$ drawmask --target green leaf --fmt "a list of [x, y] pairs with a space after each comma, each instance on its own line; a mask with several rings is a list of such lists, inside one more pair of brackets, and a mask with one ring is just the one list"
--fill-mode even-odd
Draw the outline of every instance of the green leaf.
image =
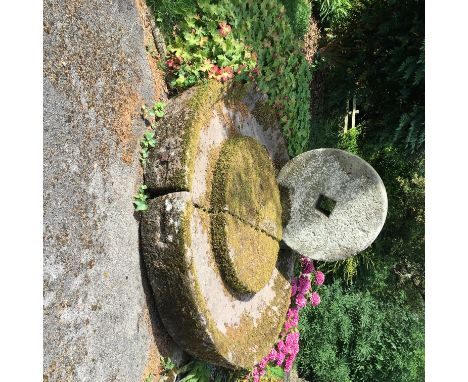
[[277, 366], [267, 366], [267, 368], [266, 370], [268, 374], [279, 379], [284, 379], [285, 374], [284, 371], [281, 367]]
[[146, 131], [144, 135], [145, 139], [149, 140], [153, 138], [155, 134], [153, 131]]
[[134, 203], [136, 208], [134, 209], [137, 211], [146, 211], [148, 208], [148, 206], [146, 202], [145, 201], [135, 200]]

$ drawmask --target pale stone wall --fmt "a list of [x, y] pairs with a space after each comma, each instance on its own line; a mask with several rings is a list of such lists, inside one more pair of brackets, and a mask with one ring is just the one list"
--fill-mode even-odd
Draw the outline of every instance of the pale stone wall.
[[133, 213], [133, 196], [143, 177], [138, 158], [138, 141], [145, 128], [138, 112], [143, 101], [149, 102], [162, 95], [156, 85], [158, 80], [146, 54], [140, 2], [129, 0], [97, 1], [44, 0], [44, 9], [44, 273], [44, 381], [142, 381], [150, 372], [157, 373], [159, 348], [170, 348], [169, 338], [163, 332], [155, 314], [153, 298], [148, 285], [139, 250], [139, 224]]

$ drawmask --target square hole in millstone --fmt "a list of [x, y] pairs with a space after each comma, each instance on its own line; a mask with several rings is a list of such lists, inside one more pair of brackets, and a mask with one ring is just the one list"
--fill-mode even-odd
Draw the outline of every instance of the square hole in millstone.
[[326, 216], [329, 217], [333, 210], [334, 210], [336, 203], [336, 201], [320, 193], [317, 201], [315, 205], [315, 208]]

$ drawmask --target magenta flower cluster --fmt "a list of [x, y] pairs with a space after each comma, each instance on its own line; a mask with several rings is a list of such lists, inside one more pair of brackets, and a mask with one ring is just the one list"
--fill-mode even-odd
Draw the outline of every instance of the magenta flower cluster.
[[312, 291], [312, 280], [316, 286], [323, 285], [326, 276], [321, 272], [316, 270], [311, 260], [305, 257], [301, 256], [300, 260], [301, 266], [301, 271], [300, 276], [292, 279], [291, 301], [291, 305], [288, 311], [285, 323], [278, 342], [270, 352], [252, 371], [250, 375], [254, 382], [258, 382], [265, 373], [268, 364], [275, 364], [281, 367], [288, 373], [291, 369], [294, 361], [299, 351], [299, 339], [300, 335], [298, 329], [299, 311], [305, 307], [309, 301], [312, 306], [317, 306], [320, 302], [320, 296], [316, 291]]

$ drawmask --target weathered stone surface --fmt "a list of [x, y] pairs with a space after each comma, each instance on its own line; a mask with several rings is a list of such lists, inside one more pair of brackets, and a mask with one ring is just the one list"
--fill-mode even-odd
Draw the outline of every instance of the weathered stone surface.
[[286, 142], [281, 132], [279, 121], [274, 114], [272, 109], [265, 102], [265, 96], [255, 91], [253, 88], [241, 87], [236, 86], [231, 90], [229, 98], [227, 101], [225, 111], [231, 120], [234, 127], [238, 130], [241, 135], [251, 137], [266, 148], [278, 171], [289, 159]]
[[160, 194], [181, 191], [191, 191], [194, 203], [207, 209], [211, 208], [211, 183], [214, 168], [222, 145], [227, 139], [239, 136], [249, 136], [264, 146], [271, 158], [277, 166], [277, 171], [288, 159], [286, 144], [277, 123], [267, 121], [261, 125], [252, 113], [261, 98], [259, 94], [245, 90], [235, 94], [217, 81], [209, 81], [205, 84], [188, 90], [177, 97], [170, 100], [166, 108], [167, 114], [157, 123], [156, 132], [157, 147], [150, 152], [145, 171], [145, 182], [149, 188]]
[[211, 208], [217, 211], [225, 211], [254, 227], [262, 230], [276, 239], [281, 240], [282, 231], [281, 218], [281, 205], [279, 189], [275, 177], [275, 170], [266, 149], [251, 137], [236, 137], [226, 141], [222, 147], [214, 171], [212, 190]]
[[384, 184], [375, 170], [364, 160], [350, 153], [336, 149], [317, 149], [299, 155], [286, 164], [281, 170], [278, 176], [278, 183], [287, 190], [284, 195], [289, 194], [285, 201], [288, 219], [283, 231], [283, 239], [288, 246], [301, 254], [317, 260], [332, 261], [344, 259], [365, 249], [374, 241], [384, 224], [387, 212], [387, 198]]
[[143, 101], [149, 103], [164, 95], [158, 85], [161, 81], [146, 55], [143, 29], [138, 7], [144, 5], [141, 1], [123, 0], [97, 1], [44, 0], [44, 153], [44, 264], [43, 275], [44, 381], [142, 381], [151, 373], [157, 374], [159, 367], [159, 350], [171, 350], [170, 337], [162, 332], [162, 325], [155, 315], [154, 301], [139, 252], [139, 225], [133, 211], [133, 196], [142, 179], [137, 143], [145, 128], [138, 113]]
[[173, 337], [182, 347], [195, 356], [226, 367], [250, 367], [267, 354], [278, 337], [289, 305], [290, 283], [293, 262], [289, 254], [282, 254], [273, 270], [267, 284], [256, 294], [243, 294], [233, 293], [225, 283], [217, 265], [218, 260], [212, 250], [210, 239], [211, 215], [207, 212], [194, 206], [191, 201], [191, 196], [188, 192], [173, 193], [150, 200], [150, 208], [143, 218], [142, 225], [142, 243], [151, 282], [165, 327]]
[[202, 131], [207, 129], [213, 116], [213, 108], [222, 95], [222, 87], [220, 83], [215, 81], [211, 81], [206, 84], [188, 90], [176, 98], [171, 99], [166, 107], [167, 113], [157, 125], [155, 131], [155, 136], [158, 146], [150, 152], [146, 165], [145, 182], [149, 188], [158, 192], [187, 191], [191, 190], [194, 173], [195, 160], [199, 151], [200, 137]]

